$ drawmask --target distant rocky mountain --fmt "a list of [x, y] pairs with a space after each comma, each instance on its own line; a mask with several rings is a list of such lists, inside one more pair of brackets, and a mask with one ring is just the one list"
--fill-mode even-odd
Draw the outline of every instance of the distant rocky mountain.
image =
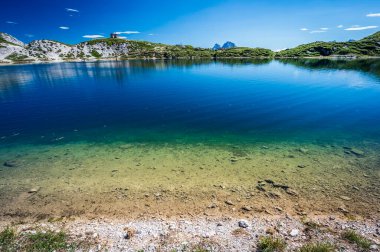
[[222, 49], [227, 49], [234, 48], [237, 46], [232, 42], [228, 41], [224, 43], [222, 47]]
[[224, 43], [223, 46], [220, 46], [220, 45], [216, 43], [213, 47], [212, 50], [216, 51], [218, 50], [236, 48], [236, 45], [232, 42], [228, 41]]
[[221, 46], [220, 45], [216, 43], [213, 47], [212, 50], [217, 51], [215, 50], [220, 50], [221, 48]]

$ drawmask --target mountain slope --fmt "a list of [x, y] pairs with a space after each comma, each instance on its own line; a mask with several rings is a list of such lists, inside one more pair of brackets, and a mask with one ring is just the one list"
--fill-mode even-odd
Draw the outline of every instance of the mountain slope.
[[24, 47], [25, 45], [25, 44], [14, 37], [8, 34], [4, 33], [1, 33], [0, 31], [0, 43], [11, 45]]
[[315, 42], [298, 46], [294, 48], [281, 51], [276, 53], [276, 57], [307, 57], [330, 56], [380, 56], [380, 31], [374, 34], [357, 41], [349, 42]]

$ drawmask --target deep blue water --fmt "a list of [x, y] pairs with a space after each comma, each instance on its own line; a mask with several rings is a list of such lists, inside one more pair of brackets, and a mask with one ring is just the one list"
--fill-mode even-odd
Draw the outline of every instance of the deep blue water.
[[359, 140], [367, 139], [376, 140], [380, 138], [380, 60], [342, 61], [316, 60], [296, 60], [278, 61], [260, 60], [194, 61], [137, 61], [74, 63], [62, 63], [4, 66], [0, 66], [0, 143], [24, 142], [35, 143], [48, 143], [58, 138], [64, 141], [101, 141], [105, 142], [122, 141], [163, 142], [223, 142], [288, 141], [313, 141], [354, 139]]

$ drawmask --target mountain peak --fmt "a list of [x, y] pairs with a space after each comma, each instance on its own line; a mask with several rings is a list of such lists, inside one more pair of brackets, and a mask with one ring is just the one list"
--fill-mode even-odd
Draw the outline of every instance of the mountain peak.
[[228, 41], [224, 43], [222, 47], [222, 49], [228, 49], [236, 47], [236, 46], [233, 42], [229, 41]]
[[221, 47], [217, 42], [213, 47], [212, 49], [216, 51], [216, 50], [220, 50], [221, 48]]
[[24, 43], [12, 36], [6, 33], [0, 32], [0, 43], [4, 43], [13, 45], [18, 46], [24, 47], [25, 45]]

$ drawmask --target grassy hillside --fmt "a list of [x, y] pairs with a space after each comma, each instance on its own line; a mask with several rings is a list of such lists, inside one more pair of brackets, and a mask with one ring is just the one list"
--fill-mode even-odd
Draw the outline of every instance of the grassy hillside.
[[149, 42], [118, 39], [100, 39], [84, 42], [91, 45], [99, 43], [103, 43], [109, 46], [117, 44], [128, 44], [129, 51], [128, 58], [137, 58], [141, 57], [152, 58], [152, 57], [159, 58], [258, 58], [262, 57], [271, 58], [271, 57], [284, 58], [312, 57], [331, 56], [380, 56], [380, 31], [370, 36], [364, 38], [358, 41], [348, 42], [315, 42], [298, 46], [294, 48], [275, 53], [269, 49], [259, 48], [237, 47], [224, 50], [214, 51], [210, 49], [193, 47], [189, 45], [181, 46], [175, 46]]
[[112, 46], [120, 44], [127, 44], [129, 51], [128, 58], [137, 58], [142, 57], [151, 58], [155, 57], [156, 58], [224, 58], [228, 57], [235, 58], [271, 57], [272, 57], [273, 53], [270, 49], [240, 47], [216, 51], [206, 48], [195, 47], [188, 45], [176, 45], [176, 46], [150, 42], [119, 39], [97, 39], [81, 43], [90, 45], [101, 44], [108, 46]]
[[219, 50], [215, 52], [215, 57], [218, 58], [224, 58], [229, 57], [236, 58], [241, 57], [246, 58], [267, 57], [272, 57], [274, 54], [274, 52], [268, 49], [260, 48], [237, 47], [236, 47], [234, 48], [223, 50]]
[[285, 50], [280, 52], [276, 53], [275, 57], [308, 57], [331, 56], [380, 56], [380, 31], [370, 36], [364, 38], [358, 41], [348, 42], [315, 42], [298, 46], [294, 48]]

